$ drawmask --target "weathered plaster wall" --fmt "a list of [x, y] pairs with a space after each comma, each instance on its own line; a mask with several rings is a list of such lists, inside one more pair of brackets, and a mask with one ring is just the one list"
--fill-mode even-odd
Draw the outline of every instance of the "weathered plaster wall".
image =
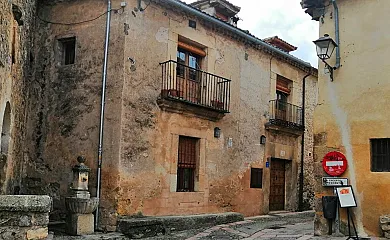
[[[260, 136], [265, 134], [264, 124], [268, 121], [269, 101], [275, 98], [275, 85], [271, 83], [270, 78], [277, 73], [290, 78], [294, 81], [294, 104], [301, 104], [301, 89], [304, 73], [289, 65], [280, 63], [277, 59], [229, 38], [221, 33], [213, 32], [201, 25], [199, 19], [151, 4], [145, 12], [138, 12], [133, 15], [127, 8], [124, 14], [125, 24], [128, 29], [125, 52], [125, 70], [123, 98], [121, 152], [119, 214], [127, 215], [139, 212], [149, 215], [184, 214], [211, 212], [236, 211], [249, 215], [261, 214], [269, 210], [263, 203], [265, 189], [250, 189], [250, 166], [264, 168], [266, 159], [264, 146], [259, 144]], [[158, 64], [171, 59], [176, 60], [177, 43], [179, 35], [207, 47], [207, 55], [204, 61], [205, 71], [231, 79], [231, 112], [218, 122], [213, 122], [176, 113], [162, 112], [156, 104], [156, 100], [159, 96], [161, 80], [161, 68]], [[199, 178], [201, 191], [193, 193], [176, 193], [176, 170], [178, 138], [179, 134], [201, 138], [201, 169]], [[291, 203], [288, 209], [295, 210], [297, 206], [296, 190], [300, 144], [300, 138], [296, 138], [292, 144], [295, 149], [293, 174], [296, 178], [291, 185]], [[308, 106], [307, 116], [311, 118], [316, 98], [316, 81], [314, 77], [308, 79]], [[311, 137], [311, 120], [308, 120], [307, 153], [312, 152]], [[309, 162], [313, 158], [307, 154], [307, 168], [309, 173], [304, 181], [310, 184], [312, 175]], [[214, 126], [222, 129], [221, 139], [214, 139], [213, 134]], [[130, 62], [126, 61], [127, 56], [137, 60], [136, 70], [130, 68]], [[198, 22], [196, 30], [188, 27], [188, 18]], [[307, 196], [312, 196], [311, 186], [305, 188]], [[233, 146], [228, 149], [227, 142], [230, 137], [233, 141]], [[131, 1], [129, 10], [136, 5], [136, 1]], [[271, 64], [275, 69], [271, 73]], [[245, 53], [249, 55], [245, 61]]]
[[[0, 130], [3, 134], [1, 139], [2, 153], [0, 153], [0, 194], [11, 194], [19, 192], [26, 146], [30, 145], [26, 141], [26, 123], [27, 115], [26, 110], [29, 96], [31, 79], [31, 49], [33, 49], [32, 34], [34, 28], [35, 10], [35, 1], [31, 0], [25, 1], [13, 1], [1, 0], [0, 3]], [[12, 11], [13, 6], [18, 9], [19, 23], [14, 19], [14, 15]], [[10, 119], [8, 125], [4, 119]], [[7, 137], [3, 133], [9, 133]]]
[[[317, 211], [321, 212], [321, 194], [332, 194], [330, 190], [322, 188], [320, 184], [320, 177], [325, 175], [321, 166], [322, 157], [329, 151], [336, 150], [343, 152], [347, 156], [349, 167], [343, 177], [348, 177], [354, 189], [358, 207], [353, 210], [360, 234], [379, 235], [379, 215], [388, 214], [387, 195], [390, 189], [389, 183], [390, 173], [376, 173], [370, 171], [370, 138], [390, 138], [390, 131], [387, 124], [390, 114], [386, 107], [390, 100], [389, 92], [390, 88], [388, 77], [389, 73], [387, 59], [390, 52], [389, 37], [386, 25], [382, 23], [387, 21], [386, 16], [390, 1], [368, 1], [362, 0], [352, 1], [340, 0], [338, 2], [340, 13], [340, 37], [341, 61], [342, 67], [334, 72], [334, 81], [330, 83], [329, 76], [320, 71], [319, 82], [319, 104], [315, 111], [314, 133], [316, 172], [317, 185], [316, 189]], [[321, 35], [327, 33], [334, 38], [334, 15], [332, 7], [327, 7], [324, 23], [320, 23], [320, 29]], [[327, 225], [321, 214], [317, 214], [316, 229], [318, 234], [326, 234]], [[334, 56], [329, 63], [334, 64]], [[320, 64], [320, 70], [324, 66]]]
[[[279, 73], [294, 80], [293, 103], [300, 104], [300, 91], [304, 72], [270, 56], [227, 36], [220, 32], [204, 28], [200, 20], [171, 9], [167, 9], [151, 3], [144, 12], [133, 11], [137, 1], [131, 0], [123, 11], [113, 12], [107, 90], [101, 208], [102, 223], [111, 231], [115, 225], [116, 214], [131, 215], [140, 212], [146, 215], [162, 215], [233, 211], [237, 211], [249, 216], [267, 212], [264, 201], [267, 189], [250, 188], [250, 167], [265, 167], [266, 154], [264, 145], [260, 145], [260, 136], [266, 134], [264, 126], [269, 116], [269, 100], [274, 99], [275, 86], [271, 80]], [[29, 120], [28, 140], [34, 143], [29, 150], [23, 191], [27, 193], [46, 193], [53, 197], [55, 211], [52, 217], [59, 216], [71, 181], [71, 168], [79, 154], [87, 157], [87, 164], [93, 168], [90, 179], [92, 196], [95, 192], [99, 113], [105, 20], [105, 16], [92, 22], [74, 25], [50, 24], [40, 21], [35, 43], [38, 47], [35, 53], [37, 63], [35, 71], [34, 91], [29, 112], [34, 113]], [[157, 104], [161, 88], [161, 68], [159, 63], [176, 58], [178, 36], [183, 36], [207, 47], [207, 56], [204, 60], [205, 71], [231, 79], [231, 112], [220, 121], [214, 122], [181, 114], [162, 111]], [[199, 191], [192, 193], [176, 193], [177, 149], [179, 135], [198, 137], [200, 141]], [[86, 1], [40, 1], [39, 12], [42, 19], [62, 23], [77, 22], [96, 17], [105, 11], [105, 1], [87, 0]], [[58, 38], [76, 36], [76, 64], [65, 66], [58, 64]], [[294, 148], [294, 182], [289, 186], [291, 198], [288, 209], [296, 210], [296, 188], [300, 141], [297, 137], [291, 144]], [[313, 76], [308, 83], [310, 93], [308, 101], [313, 107], [315, 100], [315, 80]], [[221, 138], [217, 139], [213, 136], [214, 126], [222, 129]], [[197, 21], [197, 29], [188, 28], [188, 18]], [[120, 1], [114, 0], [112, 8], [119, 8]], [[228, 146], [229, 137], [233, 142], [232, 148]], [[135, 60], [133, 67], [129, 58]], [[306, 116], [312, 116], [309, 110]], [[263, 183], [269, 180], [263, 177]], [[306, 136], [310, 141], [310, 133]]]
[[[98, 19], [87, 23], [71, 25], [53, 24], [38, 20], [37, 25], [41, 31], [36, 31], [36, 38], [35, 43], [38, 47], [35, 53], [36, 61], [34, 90], [30, 107], [29, 127], [28, 141], [34, 143], [29, 149], [29, 154], [26, 160], [26, 175], [23, 179], [23, 193], [40, 194], [45, 193], [53, 197], [54, 205], [53, 218], [58, 218], [64, 215], [64, 200], [67, 195], [72, 178], [72, 166], [76, 164], [76, 158], [80, 155], [85, 156], [87, 160], [86, 164], [92, 168], [89, 180], [89, 185], [92, 196], [96, 194], [96, 177], [101, 91], [106, 15]], [[115, 193], [118, 179], [119, 143], [120, 127], [121, 97], [123, 78], [123, 53], [124, 35], [122, 22], [118, 22], [119, 18], [118, 14], [113, 13], [109, 58], [110, 64], [108, 74], [105, 119], [102, 180], [101, 215], [105, 224], [116, 225], [106, 219], [116, 219], [115, 211], [116, 207]], [[73, 23], [95, 18], [106, 11], [106, 0], [92, 1], [40, 1], [38, 8], [40, 17], [47, 21], [59, 23]], [[67, 65], [61, 65], [59, 58], [59, 38], [76, 36], [76, 57], [75, 64]]]

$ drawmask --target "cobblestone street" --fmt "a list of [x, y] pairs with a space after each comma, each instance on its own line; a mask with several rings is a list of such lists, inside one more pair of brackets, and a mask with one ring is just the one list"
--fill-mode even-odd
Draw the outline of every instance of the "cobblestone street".
[[164, 236], [149, 238], [149, 240], [166, 239], [184, 239], [191, 240], [222, 239], [241, 239], [245, 240], [256, 239], [276, 239], [291, 240], [296, 239], [300, 240], [317, 239], [344, 239], [347, 237], [315, 237], [313, 234], [313, 217], [310, 213], [305, 215], [293, 213], [280, 213], [278, 214], [274, 214], [249, 218], [244, 221], [227, 224], [219, 225], [206, 229], [185, 231], [176, 233], [169, 236]]
[[[323, 240], [330, 239], [339, 240], [348, 238], [346, 237], [337, 237], [331, 236], [317, 237], [312, 233], [314, 232], [313, 219], [314, 213], [310, 211], [309, 212], [297, 213], [287, 213], [283, 212], [266, 215], [247, 218], [243, 221], [219, 225], [208, 228], [187, 230], [178, 232], [173, 232], [170, 234], [143, 239], [150, 240], [207, 240], [212, 239], [219, 240], [231, 239], [250, 240], [259, 239], [294, 240], [307, 240], [311, 239], [316, 240]], [[128, 238], [119, 233], [110, 233], [106, 234], [98, 233], [97, 234], [86, 236], [73, 237], [69, 236], [55, 236], [49, 239], [60, 240], [93, 240], [97, 239], [112, 240], [124, 240]], [[370, 238], [373, 240], [378, 240], [383, 238]]]

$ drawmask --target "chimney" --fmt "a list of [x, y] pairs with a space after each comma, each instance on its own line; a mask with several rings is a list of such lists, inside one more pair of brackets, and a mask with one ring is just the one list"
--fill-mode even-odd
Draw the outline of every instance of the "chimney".
[[277, 36], [276, 36], [264, 39], [263, 40], [263, 41], [269, 43], [269, 44], [282, 50], [283, 51], [287, 52], [288, 53], [297, 50], [297, 47], [296, 47], [281, 39]]
[[237, 23], [239, 19], [237, 15], [241, 8], [232, 4], [229, 2], [225, 0], [200, 0], [189, 4], [192, 6], [210, 15], [235, 26], [237, 26]]

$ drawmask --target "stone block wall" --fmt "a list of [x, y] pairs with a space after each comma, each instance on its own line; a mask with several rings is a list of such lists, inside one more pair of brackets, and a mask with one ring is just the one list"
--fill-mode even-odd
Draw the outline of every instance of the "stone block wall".
[[390, 215], [384, 215], [380, 217], [380, 227], [382, 231], [385, 238], [390, 239]]
[[27, 195], [0, 195], [0, 239], [14, 240], [46, 239], [48, 235], [49, 212], [50, 212], [52, 201], [49, 196]]

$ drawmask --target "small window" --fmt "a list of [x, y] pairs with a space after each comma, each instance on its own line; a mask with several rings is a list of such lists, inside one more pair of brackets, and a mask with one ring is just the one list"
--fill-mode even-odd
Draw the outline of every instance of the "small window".
[[195, 192], [195, 177], [197, 169], [197, 165], [199, 153], [199, 139], [190, 137], [180, 136], [179, 139], [178, 158], [177, 181], [177, 192]]
[[17, 31], [16, 27], [13, 27], [12, 41], [11, 50], [11, 56], [12, 64], [15, 64], [16, 62], [16, 39]]
[[385, 138], [381, 139], [372, 139], [370, 140], [371, 146], [371, 171], [374, 172], [390, 172], [390, 138]]
[[262, 188], [262, 184], [263, 170], [262, 168], [251, 168], [251, 172], [250, 187], [253, 188]]
[[68, 38], [64, 38], [59, 40], [60, 44], [62, 57], [62, 61], [63, 65], [67, 65], [74, 64], [75, 62], [75, 57], [76, 43], [76, 39], [75, 37], [72, 37]]
[[196, 29], [196, 21], [190, 20], [189, 21], [189, 27]]

